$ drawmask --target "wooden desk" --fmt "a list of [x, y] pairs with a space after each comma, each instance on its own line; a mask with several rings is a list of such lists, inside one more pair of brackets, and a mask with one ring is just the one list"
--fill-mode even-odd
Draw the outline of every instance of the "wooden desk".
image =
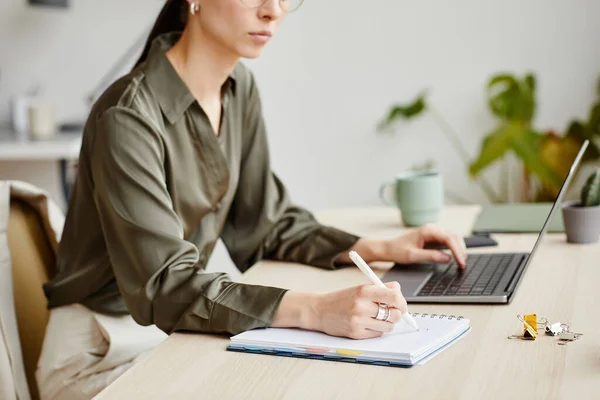
[[[594, 397], [600, 393], [600, 277], [600, 245], [568, 245], [563, 234], [547, 235], [525, 274], [511, 305], [409, 305], [410, 311], [462, 315], [471, 319], [472, 331], [463, 339], [424, 365], [406, 369], [227, 352], [228, 338], [223, 336], [191, 334], [173, 334], [147, 358], [132, 368], [99, 395], [98, 399], [161, 398], [216, 398], [295, 399], [331, 398], [348, 399], [367, 398], [446, 399], [573, 399]], [[304, 266], [264, 261], [243, 275], [243, 282], [282, 286], [299, 290], [329, 290], [366, 283], [364, 276], [355, 267], [331, 272]], [[338, 210], [317, 214], [321, 221], [364, 235], [391, 237], [401, 232], [395, 210], [386, 208]], [[516, 314], [533, 313], [571, 325], [573, 331], [584, 333], [582, 340], [563, 346], [557, 345], [557, 338], [542, 334], [536, 341], [509, 340], [506, 336], [522, 331]], [[479, 208], [475, 206], [446, 208], [439, 225], [467, 235]], [[527, 251], [534, 243], [535, 235], [497, 235], [500, 245], [492, 251]]]

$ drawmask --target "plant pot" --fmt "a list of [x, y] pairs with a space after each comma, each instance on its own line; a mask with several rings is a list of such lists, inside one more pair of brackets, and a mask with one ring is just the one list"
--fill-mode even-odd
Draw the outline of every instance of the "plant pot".
[[600, 206], [588, 207], [583, 207], [580, 202], [565, 202], [562, 206], [562, 214], [568, 243], [592, 243], [597, 242], [600, 238]]

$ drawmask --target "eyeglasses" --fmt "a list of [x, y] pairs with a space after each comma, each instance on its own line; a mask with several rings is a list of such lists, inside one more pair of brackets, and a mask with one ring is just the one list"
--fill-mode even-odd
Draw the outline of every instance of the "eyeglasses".
[[[303, 4], [304, 0], [279, 0], [280, 7], [287, 12], [292, 12], [296, 10]], [[241, 3], [247, 7], [252, 8], [258, 8], [264, 5], [268, 0], [240, 0]]]

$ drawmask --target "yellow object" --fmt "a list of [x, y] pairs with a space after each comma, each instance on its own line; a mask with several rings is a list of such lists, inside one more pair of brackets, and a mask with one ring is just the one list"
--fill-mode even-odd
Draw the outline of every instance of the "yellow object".
[[344, 355], [359, 355], [363, 353], [359, 351], [348, 350], [340, 349], [339, 349], [338, 348], [337, 353]]
[[538, 337], [537, 326], [537, 314], [526, 314], [521, 320], [524, 324], [524, 329], [523, 338], [526, 339], [534, 340]]

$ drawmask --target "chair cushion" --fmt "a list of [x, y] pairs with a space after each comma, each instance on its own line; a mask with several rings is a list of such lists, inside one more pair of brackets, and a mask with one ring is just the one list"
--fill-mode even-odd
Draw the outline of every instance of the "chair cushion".
[[40, 217], [34, 209], [25, 202], [13, 198], [11, 202], [8, 230], [8, 240], [12, 262], [13, 279], [16, 314], [25, 368], [31, 396], [37, 398], [37, 389], [35, 375], [38, 360], [43, 342], [49, 314], [47, 303], [42, 287], [55, 273], [55, 258], [53, 249], [42, 226]]

